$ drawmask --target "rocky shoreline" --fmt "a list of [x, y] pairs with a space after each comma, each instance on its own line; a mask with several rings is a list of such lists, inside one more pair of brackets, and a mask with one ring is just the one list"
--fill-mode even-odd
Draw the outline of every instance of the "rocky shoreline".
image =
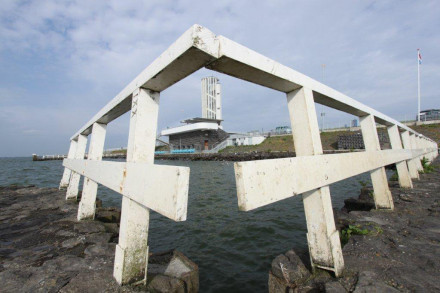
[[390, 183], [390, 189], [393, 196], [395, 207], [394, 211], [375, 210], [368, 188], [363, 189], [358, 199], [351, 198], [346, 200], [344, 208], [340, 211], [335, 211], [335, 221], [342, 238], [345, 270], [342, 278], [334, 278], [330, 273], [318, 269], [312, 274], [308, 253], [296, 253], [292, 250], [274, 259], [269, 275], [269, 292], [430, 292], [440, 292], [439, 274], [440, 270], [440, 195], [440, 162], [438, 158], [433, 164], [436, 168], [432, 173], [420, 174], [420, 180], [413, 180], [414, 189], [401, 189], [396, 181]]
[[120, 287], [112, 276], [113, 272], [114, 252], [118, 240], [120, 212], [117, 208], [101, 208], [99, 200], [95, 221], [76, 221], [78, 202], [65, 201], [65, 192], [54, 188], [20, 187], [0, 187], [0, 276], [1, 292], [191, 292], [198, 292], [198, 267], [181, 253], [177, 251], [149, 254], [148, 283]]

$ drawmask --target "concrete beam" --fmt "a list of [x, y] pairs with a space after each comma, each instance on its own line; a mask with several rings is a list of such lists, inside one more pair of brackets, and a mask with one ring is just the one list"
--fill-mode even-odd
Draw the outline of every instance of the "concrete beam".
[[[335, 227], [334, 219], [329, 187], [325, 186], [314, 190], [303, 193], [303, 201], [307, 225], [307, 236], [312, 266], [334, 271], [336, 276], [341, 276], [344, 266], [341, 246], [338, 232]], [[316, 155], [320, 155], [323, 153], [314, 103], [312, 90], [307, 88], [300, 88], [287, 94], [287, 99], [292, 129], [293, 138], [297, 157]]]
[[[398, 176], [400, 187], [405, 188], [411, 188], [413, 187], [411, 178], [409, 174], [408, 167], [406, 161], [404, 160], [396, 162], [396, 168]], [[399, 128], [396, 125], [388, 127], [388, 133], [392, 150], [401, 150], [402, 148], [402, 144], [398, 129]]]
[[[97, 190], [98, 188], [97, 182], [93, 181], [89, 175], [84, 177], [83, 189], [81, 199], [78, 210], [77, 218], [78, 220], [89, 219], [94, 219], [95, 215]], [[95, 161], [101, 161], [104, 150], [104, 146], [106, 134], [106, 124], [94, 123], [92, 129], [92, 131], [87, 159]], [[104, 173], [104, 170], [101, 171]]]
[[239, 209], [243, 211], [248, 211], [309, 191], [323, 187], [348, 178], [398, 162], [404, 162], [414, 156], [420, 155], [422, 151], [414, 150], [385, 150], [381, 151], [373, 151], [350, 153], [321, 155], [313, 156], [304, 156], [292, 158], [274, 159], [243, 162], [238, 162], [234, 164], [236, 176]]
[[[377, 209], [393, 209], [394, 207], [392, 196], [388, 186], [388, 183], [384, 167], [380, 167], [370, 172], [371, 178], [374, 191], [374, 198], [375, 204]], [[360, 122], [362, 134], [366, 151], [380, 151], [380, 146], [375, 120], [373, 115], [368, 115], [366, 116], [360, 117]]]
[[218, 56], [219, 43], [214, 33], [203, 27], [195, 24], [180, 37], [165, 51], [145, 69], [117, 95], [106, 105], [75, 134], [71, 137], [74, 139], [80, 134], [90, 135], [93, 123], [97, 122], [107, 124], [125, 113], [131, 109], [131, 95], [137, 88], [144, 88], [159, 92], [164, 90], [184, 78], [216, 59]]
[[[59, 185], [59, 189], [64, 189], [68, 187], [70, 179], [71, 174], [71, 170], [67, 168], [64, 168], [64, 170], [62, 178]], [[72, 159], [75, 157], [77, 142], [76, 140], [71, 140], [69, 149], [68, 153], [67, 158]]]
[[[411, 159], [407, 160], [407, 163], [410, 176], [413, 179], [419, 179], [419, 174], [417, 169], [416, 160], [418, 160], [413, 157]], [[405, 131], [401, 133], [402, 144], [403, 144], [404, 149], [408, 150], [412, 150], [412, 146], [410, 136], [408, 131]]]
[[[80, 176], [77, 172], [73, 172], [70, 177], [69, 185], [68, 185], [66, 193], [66, 200], [75, 200], [77, 199]], [[79, 135], [77, 139], [74, 158], [77, 159], [84, 159], [85, 152], [87, 144], [87, 136], [83, 135]]]

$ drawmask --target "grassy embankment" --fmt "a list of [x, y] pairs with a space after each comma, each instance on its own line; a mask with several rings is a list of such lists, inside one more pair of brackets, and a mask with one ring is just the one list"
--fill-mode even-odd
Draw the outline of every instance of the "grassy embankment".
[[[222, 153], [229, 153], [252, 152], [256, 151], [259, 152], [288, 151], [294, 151], [293, 139], [291, 135], [287, 135], [281, 136], [270, 137], [258, 145], [246, 146], [228, 147], [220, 151]], [[344, 131], [339, 131], [337, 132], [327, 132], [321, 133], [321, 139], [324, 150], [333, 150], [337, 149], [338, 136], [346, 134], [350, 132]], [[420, 133], [435, 140], [439, 145], [440, 141], [440, 124], [434, 124], [430, 125], [425, 125], [410, 127]], [[378, 128], [378, 132], [382, 132], [386, 134], [386, 129], [382, 128]], [[351, 132], [353, 134], [356, 132]]]

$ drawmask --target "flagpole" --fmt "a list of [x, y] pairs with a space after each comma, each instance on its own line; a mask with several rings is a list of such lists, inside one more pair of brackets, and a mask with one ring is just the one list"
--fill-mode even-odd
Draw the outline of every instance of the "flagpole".
[[418, 74], [418, 112], [417, 116], [418, 118], [418, 122], [420, 122], [420, 49], [417, 49], [417, 56]]

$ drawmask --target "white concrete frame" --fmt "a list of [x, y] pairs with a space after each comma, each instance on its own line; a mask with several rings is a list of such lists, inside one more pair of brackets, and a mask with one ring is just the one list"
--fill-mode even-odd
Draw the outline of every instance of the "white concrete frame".
[[[338, 234], [335, 228], [328, 184], [371, 170], [375, 191], [376, 207], [393, 208], [383, 168], [387, 164], [398, 163], [399, 179], [402, 175], [402, 187], [409, 187], [402, 162], [407, 162], [411, 178], [417, 178], [413, 171], [421, 169], [420, 159], [424, 156], [434, 159], [437, 155], [437, 146], [435, 142], [393, 119], [317, 81], [251, 50], [222, 36], [217, 36], [209, 30], [198, 25], [194, 25], [130, 83], [71, 138], [72, 152], [64, 162], [66, 169], [59, 187], [65, 186], [69, 176], [68, 198], [76, 197], [80, 174], [93, 181], [109, 187], [123, 195], [120, 237], [116, 252], [114, 276], [121, 285], [145, 275], [148, 261], [147, 238], [148, 234], [149, 208], [177, 221], [184, 221], [186, 217], [189, 172], [189, 168], [153, 165], [154, 148], [160, 92], [203, 67], [286, 93], [297, 157], [293, 158], [252, 162], [235, 163], [239, 209], [248, 210], [302, 193], [307, 221], [309, 249], [313, 266], [332, 270], [339, 276], [343, 268], [343, 259]], [[322, 150], [314, 107], [315, 102], [362, 118], [366, 152], [353, 154], [322, 155]], [[87, 136], [92, 133], [95, 123], [107, 124], [130, 110], [132, 114], [130, 122], [127, 163], [83, 159]], [[392, 134], [393, 150], [381, 151], [378, 143], [374, 122], [387, 126]], [[396, 127], [401, 133], [404, 150], [400, 150], [396, 135]]]

